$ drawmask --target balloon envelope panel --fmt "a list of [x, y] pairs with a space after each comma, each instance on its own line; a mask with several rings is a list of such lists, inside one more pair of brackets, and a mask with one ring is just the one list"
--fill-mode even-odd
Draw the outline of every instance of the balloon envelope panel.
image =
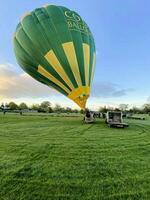
[[90, 94], [90, 90], [94, 73], [95, 62], [96, 58], [94, 40], [91, 31], [87, 25], [77, 13], [66, 8], [61, 6], [49, 5], [48, 6], [36, 9], [32, 12], [25, 15], [20, 22], [17, 27], [14, 36], [14, 49], [18, 64], [29, 74], [34, 78], [39, 81], [55, 89], [72, 100], [76, 103], [82, 108], [85, 108], [87, 100]]

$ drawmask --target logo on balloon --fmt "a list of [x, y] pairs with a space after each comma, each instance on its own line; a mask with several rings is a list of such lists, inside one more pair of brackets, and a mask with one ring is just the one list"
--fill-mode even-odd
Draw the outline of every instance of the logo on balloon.
[[91, 34], [91, 33], [88, 27], [84, 21], [82, 20], [80, 16], [75, 13], [71, 11], [65, 11], [65, 15], [67, 20], [68, 27], [70, 30], [74, 30], [78, 31], [88, 34], [92, 35]]

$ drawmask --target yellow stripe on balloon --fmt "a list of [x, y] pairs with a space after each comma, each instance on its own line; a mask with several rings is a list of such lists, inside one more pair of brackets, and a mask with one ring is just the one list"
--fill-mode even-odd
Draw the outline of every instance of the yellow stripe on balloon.
[[42, 75], [47, 78], [54, 83], [64, 90], [66, 93], [70, 93], [70, 90], [65, 86], [51, 74], [40, 65], [38, 67], [38, 72]]
[[76, 54], [73, 42], [68, 42], [63, 44], [62, 45], [64, 50], [69, 63], [72, 71], [74, 75], [76, 81], [78, 85], [78, 86], [82, 86], [82, 83], [80, 74], [79, 67]]
[[93, 80], [95, 68], [96, 58], [96, 53], [94, 51], [93, 55], [93, 59], [92, 70], [91, 74], [90, 87], [91, 87]]
[[90, 87], [88, 86], [82, 86], [78, 88], [77, 88], [73, 91], [70, 92], [68, 96], [68, 98], [69, 98], [79, 105], [82, 109], [84, 109], [86, 105], [86, 102], [89, 96], [90, 92]]
[[90, 91], [90, 87], [86, 86], [82, 86], [78, 88], [77, 88], [69, 93], [68, 97], [73, 100], [82, 95], [89, 95]]
[[64, 81], [70, 88], [72, 90], [74, 90], [74, 87], [72, 83], [68, 77], [62, 66], [56, 56], [54, 52], [52, 51], [54, 50], [51, 50], [44, 56], [49, 63], [53, 68], [61, 77]]
[[84, 60], [84, 64], [85, 78], [86, 86], [90, 85], [89, 84], [89, 72], [90, 58], [90, 48], [88, 44], [84, 43], [83, 44], [83, 50]]

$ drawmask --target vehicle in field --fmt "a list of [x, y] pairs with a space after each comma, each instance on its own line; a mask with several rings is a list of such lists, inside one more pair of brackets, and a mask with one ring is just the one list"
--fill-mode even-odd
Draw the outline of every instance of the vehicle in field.
[[122, 112], [116, 111], [108, 111], [106, 115], [106, 123], [107, 123], [109, 127], [121, 127], [122, 128], [130, 126], [128, 124], [123, 122]]
[[84, 120], [85, 123], [94, 123], [95, 121], [95, 113], [91, 111], [87, 110], [86, 109]]

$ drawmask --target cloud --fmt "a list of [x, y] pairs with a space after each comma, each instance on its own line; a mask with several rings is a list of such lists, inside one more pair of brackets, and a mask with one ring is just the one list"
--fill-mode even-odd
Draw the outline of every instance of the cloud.
[[7, 98], [22, 98], [26, 97], [33, 98], [47, 97], [51, 95], [57, 95], [58, 93], [54, 90], [39, 82], [35, 80], [27, 74], [21, 71], [17, 71], [15, 66], [9, 63], [5, 63], [7, 64], [0, 64], [0, 97]]
[[[41, 98], [53, 96], [58, 96], [59, 94], [58, 92], [35, 80], [26, 73], [22, 71], [18, 71], [18, 68], [17, 68], [13, 65], [9, 63], [5, 63], [7, 64], [0, 64], [0, 97], [7, 98], [7, 99], [28, 98]], [[94, 97], [108, 98], [113, 97], [121, 97], [127, 95], [127, 93], [133, 91], [133, 89], [123, 89], [121, 88], [116, 84], [109, 82], [98, 82], [93, 85], [92, 92], [91, 96]]]
[[126, 89], [123, 89], [119, 87], [119, 85], [109, 82], [98, 82], [94, 84], [93, 85], [92, 90], [92, 94], [90, 94], [94, 97], [108, 98], [111, 97], [121, 97], [127, 95], [128, 92], [134, 91], [134, 90], [130, 88]]

